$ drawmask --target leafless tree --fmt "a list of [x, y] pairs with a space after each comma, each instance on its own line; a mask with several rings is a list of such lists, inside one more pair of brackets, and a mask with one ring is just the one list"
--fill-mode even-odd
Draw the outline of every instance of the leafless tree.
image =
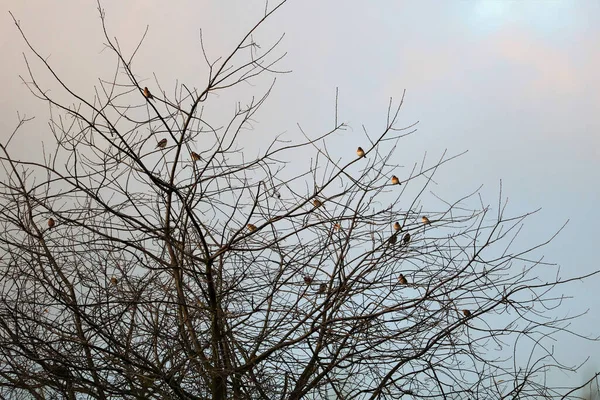
[[[210, 72], [205, 88], [198, 89], [178, 83], [167, 90], [157, 81], [143, 84], [134, 70], [136, 51], [126, 55], [106, 30], [104, 10], [98, 5], [107, 48], [118, 63], [111, 80], [101, 80], [92, 99], [80, 95], [59, 76], [14, 20], [28, 48], [26, 83], [35, 97], [51, 106], [49, 127], [56, 141], [41, 161], [12, 158], [11, 145], [28, 119], [22, 117], [16, 130], [2, 139], [0, 158], [5, 176], [1, 181], [0, 340], [0, 395], [4, 398], [298, 399], [303, 398], [373, 399], [378, 398], [568, 398], [597, 377], [577, 387], [560, 388], [545, 380], [549, 370], [574, 370], [555, 359], [549, 340], [568, 331], [571, 317], [560, 317], [561, 297], [556, 288], [587, 275], [562, 280], [557, 267], [530, 256], [549, 239], [532, 248], [519, 249], [518, 234], [527, 215], [509, 216], [500, 190], [498, 204], [487, 206], [476, 191], [451, 203], [435, 197], [428, 189], [437, 170], [456, 156], [446, 156], [403, 169], [393, 162], [398, 142], [415, 132], [415, 125], [397, 126], [403, 101], [390, 101], [385, 129], [374, 134], [365, 129], [357, 154], [343, 154], [329, 144], [338, 135], [347, 135], [346, 126], [338, 121], [336, 96], [334, 127], [313, 138], [297, 127], [304, 139], [288, 141], [279, 136], [257, 157], [248, 157], [239, 146], [240, 136], [247, 133], [272, 87], [238, 107], [225, 124], [202, 112], [215, 94], [263, 76], [280, 74], [278, 40], [263, 49], [251, 38], [284, 3], [271, 7], [228, 56], [214, 60], [204, 53]], [[44, 67], [62, 92], [50, 93], [33, 69]], [[297, 151], [313, 152], [309, 163], [288, 162]], [[429, 197], [444, 207], [426, 210], [424, 202]], [[548, 269], [555, 268], [555, 279], [547, 281]]]

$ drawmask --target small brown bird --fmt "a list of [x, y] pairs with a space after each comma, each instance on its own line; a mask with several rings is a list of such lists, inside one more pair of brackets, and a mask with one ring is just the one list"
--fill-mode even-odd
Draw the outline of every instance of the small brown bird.
[[397, 240], [397, 234], [393, 234], [388, 240], [388, 242], [391, 246], [392, 245], [396, 244]]
[[47, 222], [49, 230], [50, 229], [52, 229], [55, 225], [55, 220], [53, 218], [49, 218]]
[[327, 284], [325, 283], [321, 283], [319, 286], [318, 292], [319, 294], [323, 294], [326, 293], [327, 289]]
[[468, 318], [469, 317], [471, 316], [471, 311], [466, 309], [464, 310], [462, 310], [463, 315]]
[[314, 207], [317, 208], [322, 206], [323, 204], [320, 200], [316, 199], [313, 202]]
[[333, 230], [336, 231], [336, 232], [341, 230], [341, 225], [339, 223], [335, 223], [333, 227]]
[[191, 159], [195, 162], [200, 160], [200, 155], [193, 151], [190, 153]]
[[408, 284], [408, 282], [404, 275], [403, 274], [399, 274], [398, 278], [398, 282], [403, 285]]
[[356, 154], [360, 157], [364, 157], [365, 155], [365, 153], [363, 149], [361, 148], [363, 147], [358, 147], [356, 151]]
[[410, 233], [406, 233], [403, 238], [403, 242], [404, 244], [408, 244], [411, 238]]
[[394, 175], [393, 175], [391, 179], [391, 183], [394, 185], [400, 185], [400, 181], [398, 177]]
[[423, 224], [428, 225], [432, 224], [431, 223], [431, 221], [425, 216], [423, 216], [422, 219]]
[[167, 139], [165, 138], [161, 140], [157, 143], [156, 149], [157, 148], [165, 148], [167, 144]]
[[256, 226], [252, 224], [248, 224], [247, 227], [250, 232], [254, 232], [258, 229], [257, 228]]
[[401, 230], [401, 224], [400, 226], [399, 222], [395, 222], [393, 226], [393, 229], [397, 232]]
[[110, 283], [116, 286], [118, 283], [118, 279], [114, 276], [112, 277], [111, 277], [110, 281], [112, 282]]
[[305, 284], [309, 285], [311, 284], [313, 280], [312, 277], [311, 277], [307, 275], [306, 274], [303, 278]]
[[154, 99], [153, 95], [152, 95], [147, 87], [144, 87], [143, 94], [147, 99]]

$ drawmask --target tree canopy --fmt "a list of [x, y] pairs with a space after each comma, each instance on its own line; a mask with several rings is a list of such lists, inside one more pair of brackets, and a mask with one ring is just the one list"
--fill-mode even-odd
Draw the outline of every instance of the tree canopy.
[[[403, 138], [416, 133], [416, 124], [398, 125], [405, 94], [390, 102], [383, 130], [352, 132], [339, 119], [336, 94], [334, 126], [314, 136], [298, 125], [292, 139], [280, 135], [255, 157], [240, 147], [240, 137], [255, 129], [255, 114], [264, 106], [273, 86], [255, 87], [255, 97], [236, 101], [232, 118], [224, 122], [204, 113], [204, 106], [218, 95], [263, 76], [286, 74], [278, 69], [280, 37], [262, 47], [252, 38], [286, 1], [266, 9], [265, 14], [229, 54], [213, 59], [203, 52], [210, 71], [206, 84], [150, 81], [135, 73], [136, 50], [126, 55], [106, 29], [104, 11], [98, 6], [107, 52], [117, 63], [111, 80], [101, 79], [92, 99], [66, 84], [14, 19], [28, 49], [26, 83], [34, 97], [50, 105], [49, 129], [54, 139], [40, 160], [13, 158], [10, 147], [28, 121], [23, 117], [12, 134], [1, 138], [0, 159], [5, 175], [0, 182], [0, 249], [0, 393], [3, 398], [99, 398], [267, 399], [334, 398], [346, 399], [407, 398], [560, 398], [573, 396], [578, 387], [560, 388], [545, 380], [549, 369], [571, 370], [555, 359], [549, 343], [559, 332], [569, 332], [569, 319], [557, 313], [563, 300], [557, 288], [585, 275], [561, 280], [558, 268], [531, 255], [552, 239], [526, 249], [519, 246], [519, 231], [529, 214], [510, 215], [501, 191], [495, 204], [489, 206], [476, 191], [454, 200], [433, 199], [443, 207], [431, 208], [428, 188], [438, 170], [459, 155], [442, 154], [437, 160], [403, 168], [395, 161]], [[48, 91], [32, 65], [45, 68], [62, 92]], [[361, 140], [352, 154], [342, 153], [332, 142], [350, 137]], [[557, 268], [554, 280], [540, 279], [540, 270]], [[310, 152], [309, 161], [291, 161], [298, 152]]]

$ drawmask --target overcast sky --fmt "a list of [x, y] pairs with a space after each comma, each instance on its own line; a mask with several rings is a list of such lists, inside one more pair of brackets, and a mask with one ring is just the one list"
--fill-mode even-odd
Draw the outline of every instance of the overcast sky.
[[[468, 149], [468, 153], [443, 169], [433, 190], [451, 201], [483, 185], [483, 193], [488, 203], [495, 204], [501, 178], [512, 214], [543, 208], [528, 222], [521, 240], [524, 248], [549, 238], [567, 220], [571, 221], [558, 238], [542, 251], [546, 261], [559, 263], [564, 278], [600, 269], [595, 251], [600, 236], [600, 1], [410, 1], [292, 0], [277, 13], [257, 38], [267, 43], [285, 33], [280, 49], [288, 54], [279, 67], [294, 72], [279, 76], [273, 95], [257, 119], [267, 136], [285, 131], [294, 134], [298, 123], [315, 135], [331, 127], [336, 86], [340, 91], [340, 118], [352, 127], [344, 141], [350, 153], [362, 141], [361, 123], [374, 131], [383, 126], [389, 97], [399, 99], [404, 89], [407, 93], [400, 121], [404, 126], [420, 120], [418, 133], [402, 142], [407, 167], [421, 158], [426, 150], [429, 157], [436, 158], [446, 149], [453, 155]], [[43, 140], [52, 139], [47, 129], [47, 106], [34, 100], [17, 76], [27, 73], [22, 54], [27, 50], [7, 11], [12, 11], [33, 44], [74, 87], [91, 96], [98, 77], [109, 77], [115, 65], [105, 51], [97, 9], [93, 1], [69, 0], [3, 0], [0, 5], [1, 83], [4, 95], [0, 97], [0, 140], [4, 140], [17, 123], [16, 111], [37, 117], [12, 146], [17, 155], [32, 151]], [[117, 37], [125, 52], [131, 52], [149, 24], [149, 33], [135, 64], [137, 72], [151, 86], [154, 73], [164, 86], [172, 88], [176, 78], [190, 86], [204, 87], [207, 71], [200, 52], [199, 31], [202, 27], [207, 51], [212, 58], [227, 54], [264, 11], [264, 2], [247, 0], [183, 1], [103, 1], [110, 35]], [[585, 283], [575, 283], [559, 292], [577, 297], [567, 302], [561, 312], [571, 314], [591, 309], [573, 328], [585, 334], [600, 334], [599, 280], [595, 278]], [[568, 364], [599, 351], [599, 345], [573, 340], [566, 344], [558, 343]], [[598, 356], [590, 369], [598, 370]]]

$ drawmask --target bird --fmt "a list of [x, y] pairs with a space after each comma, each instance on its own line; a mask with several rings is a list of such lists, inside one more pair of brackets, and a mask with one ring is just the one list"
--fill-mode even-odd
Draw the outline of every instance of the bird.
[[391, 179], [391, 183], [394, 185], [400, 185], [400, 181], [398, 177], [394, 175], [393, 175]]
[[338, 231], [341, 229], [341, 225], [339, 223], [335, 223], [333, 227], [333, 230], [337, 232]]
[[399, 231], [401, 230], [401, 224], [400, 226], [399, 222], [395, 222], [393, 226], [393, 229], [398, 232]]
[[310, 276], [306, 275], [303, 278], [304, 282], [308, 285], [310, 285], [311, 284], [313, 280]]
[[248, 224], [247, 227], [250, 232], [254, 232], [258, 229], [257, 228], [256, 226], [252, 224]]
[[194, 162], [200, 160], [200, 155], [193, 151], [190, 154], [191, 158]]
[[408, 282], [404, 275], [403, 274], [399, 274], [398, 278], [398, 282], [403, 285], [408, 284]]
[[147, 99], [154, 99], [153, 95], [152, 95], [147, 87], [144, 87], [143, 94]]
[[320, 294], [324, 294], [327, 290], [327, 284], [325, 283], [321, 283], [319, 286], [318, 293]]
[[471, 311], [466, 309], [464, 310], [462, 310], [463, 315], [468, 318], [469, 317], [471, 316]]
[[165, 138], [161, 140], [157, 143], [156, 149], [157, 148], [165, 148], [167, 144], [167, 139]]
[[393, 234], [388, 240], [389, 244], [392, 245], [396, 244], [397, 240], [397, 234]]
[[53, 218], [49, 218], [47, 222], [49, 230], [50, 229], [52, 229], [55, 225], [55, 220]]
[[111, 276], [110, 282], [111, 280], [111, 284], [116, 285], [118, 284], [118, 280], [117, 278], [113, 276], [112, 278]]
[[356, 151], [356, 154], [360, 157], [364, 157], [365, 155], [365, 153], [363, 149], [361, 148], [363, 147], [358, 147]]
[[66, 367], [60, 364], [56, 363], [57, 364], [49, 364], [47, 368], [54, 375], [59, 377], [68, 378], [70, 377], [69, 369]]
[[404, 244], [408, 244], [411, 238], [410, 233], [406, 233], [403, 238], [403, 242]]
[[428, 225], [432, 224], [431, 223], [431, 221], [425, 216], [423, 216], [422, 219], [423, 224]]
[[323, 205], [323, 203], [319, 200], [318, 199], [314, 199], [313, 204], [315, 207], [316, 208], [317, 208]]

